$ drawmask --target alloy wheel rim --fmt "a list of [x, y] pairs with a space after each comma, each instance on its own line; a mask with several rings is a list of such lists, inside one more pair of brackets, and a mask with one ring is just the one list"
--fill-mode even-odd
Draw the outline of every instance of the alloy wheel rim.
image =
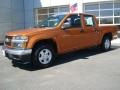
[[105, 41], [105, 49], [109, 49], [110, 45], [110, 41], [111, 40], [107, 39]]
[[44, 49], [40, 51], [39, 54], [38, 58], [40, 63], [42, 64], [46, 64], [50, 63], [50, 62], [52, 58], [52, 52], [48, 49]]

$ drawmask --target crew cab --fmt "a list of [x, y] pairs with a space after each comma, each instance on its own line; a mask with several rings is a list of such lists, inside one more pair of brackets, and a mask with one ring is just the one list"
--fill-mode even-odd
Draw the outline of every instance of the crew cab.
[[73, 51], [83, 49], [89, 48], [94, 46], [98, 46], [102, 49], [100, 50], [106, 51], [110, 50], [111, 46], [111, 40], [117, 38], [117, 27], [115, 26], [99, 26], [95, 16], [93, 15], [86, 14], [82, 13], [73, 13], [75, 14], [59, 15], [54, 15], [49, 17], [44, 20], [38, 25], [33, 28], [26, 29], [18, 31], [10, 32], [7, 33], [5, 38], [4, 45], [2, 49], [3, 55], [14, 61], [14, 60], [19, 61], [24, 61], [28, 60], [35, 66], [41, 67], [45, 68], [50, 66], [56, 60], [55, 57], [60, 54], [62, 54]]

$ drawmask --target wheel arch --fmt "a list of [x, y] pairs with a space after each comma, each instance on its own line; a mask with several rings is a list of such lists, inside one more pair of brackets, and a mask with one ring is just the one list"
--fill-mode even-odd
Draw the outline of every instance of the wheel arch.
[[55, 41], [52, 39], [45, 39], [41, 40], [38, 40], [38, 41], [34, 43], [32, 51], [34, 51], [36, 48], [37, 47], [41, 44], [46, 44], [51, 45], [53, 49], [54, 49], [57, 54], [58, 52], [57, 45]]
[[[102, 51], [106, 51], [110, 50], [111, 46], [112, 34], [113, 33], [108, 33], [104, 34], [101, 42], [100, 47]], [[105, 46], [105, 42], [106, 38], [109, 38], [110, 41], [109, 48], [106, 48]]]
[[104, 37], [109, 37], [111, 41], [113, 37], [112, 38], [112, 33], [111, 32], [107, 32], [109, 33], [105, 33], [103, 36], [103, 40], [102, 38], [103, 41]]

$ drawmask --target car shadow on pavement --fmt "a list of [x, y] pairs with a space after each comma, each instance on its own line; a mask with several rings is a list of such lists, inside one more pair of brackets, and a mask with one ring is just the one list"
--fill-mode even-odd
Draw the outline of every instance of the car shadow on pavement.
[[[89, 56], [92, 56], [97, 55], [103, 53], [107, 53], [100, 50], [97, 48], [91, 48], [89, 49], [81, 50], [69, 53], [63, 54], [64, 55], [60, 55], [56, 58], [56, 62], [50, 67], [55, 67], [55, 66], [67, 63], [72, 61], [79, 60], [89, 60]], [[25, 63], [21, 62], [12, 62], [12, 63], [14, 67], [19, 67], [17, 68], [23, 69], [28, 71], [32, 71], [41, 70], [41, 69], [36, 67], [32, 67], [32, 65], [28, 62], [23, 62]], [[110, 51], [116, 50], [116, 49], [120, 48], [120, 46], [112, 46], [111, 50]]]
[[[106, 52], [104, 52], [97, 48], [88, 48], [90, 49], [81, 50], [74, 52], [63, 54], [65, 55], [61, 55], [58, 57], [58, 61], [54, 64], [56, 65], [54, 66], [62, 64], [73, 61], [77, 60], [81, 60], [79, 59], [84, 60], [89, 60], [89, 56], [93, 56], [104, 53], [108, 53]], [[107, 51], [109, 52], [117, 49], [118, 48], [120, 48], [120, 46], [111, 46], [113, 47], [109, 50], [111, 51]]]

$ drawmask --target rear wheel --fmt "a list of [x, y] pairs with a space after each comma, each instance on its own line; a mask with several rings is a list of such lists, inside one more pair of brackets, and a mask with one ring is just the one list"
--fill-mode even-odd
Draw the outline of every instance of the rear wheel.
[[103, 51], [107, 51], [110, 50], [111, 46], [111, 41], [110, 37], [106, 36], [105, 36], [102, 41], [101, 48]]
[[50, 66], [51, 64], [52, 66], [53, 61], [54, 63], [55, 57], [55, 52], [53, 48], [52, 47], [52, 46], [45, 44], [40, 44], [42, 45], [38, 45], [33, 52], [32, 61], [32, 62], [35, 67], [39, 67], [46, 68]]

